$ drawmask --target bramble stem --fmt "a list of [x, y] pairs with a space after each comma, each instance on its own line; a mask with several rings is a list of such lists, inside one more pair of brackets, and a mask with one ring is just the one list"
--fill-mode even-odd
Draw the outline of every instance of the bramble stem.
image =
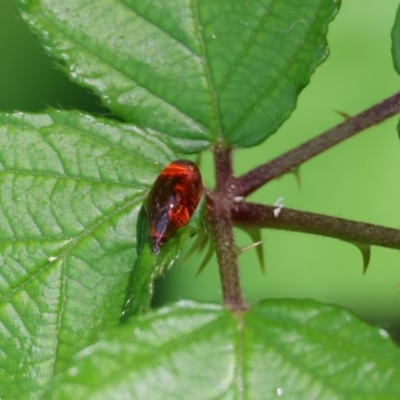
[[246, 196], [253, 192], [271, 180], [291, 170], [306, 161], [367, 128], [377, 124], [400, 112], [400, 91], [392, 96], [338, 125], [318, 136], [264, 164], [235, 179], [234, 183], [236, 187], [234, 196]]
[[232, 210], [232, 215], [233, 223], [237, 225], [265, 228], [270, 228], [291, 231], [315, 234], [339, 239], [357, 244], [362, 244], [373, 245], [395, 249], [400, 249], [400, 231], [396, 229], [329, 216], [308, 212], [284, 208], [281, 209], [277, 217], [273, 213], [277, 207], [253, 203], [242, 202], [234, 206]]
[[223, 192], [227, 194], [232, 191], [231, 185], [234, 179], [232, 161], [232, 154], [231, 149], [225, 148], [221, 146], [216, 146], [214, 149], [214, 157], [216, 176], [216, 191]]
[[400, 112], [400, 92], [380, 103], [351, 118], [311, 140], [238, 178], [234, 178], [232, 164], [231, 149], [218, 145], [214, 149], [214, 155], [216, 171], [216, 187], [215, 191], [205, 190], [208, 220], [217, 255], [222, 286], [223, 297], [225, 305], [234, 312], [248, 308], [241, 293], [237, 253], [232, 229], [234, 225], [264, 228], [269, 228], [313, 234], [340, 239], [357, 245], [363, 253], [364, 265], [364, 273], [368, 265], [371, 245], [396, 249], [400, 249], [400, 230], [313, 213], [247, 202], [240, 200], [271, 180], [296, 167], [304, 162], [363, 130], [384, 120]]
[[247, 308], [242, 295], [240, 284], [238, 261], [232, 226], [232, 221], [230, 207], [231, 188], [230, 183], [233, 176], [232, 172], [231, 153], [230, 149], [216, 148], [214, 152], [216, 168], [216, 174], [217, 190], [214, 192], [206, 191], [208, 221], [211, 229], [212, 239], [214, 241], [219, 267], [224, 303], [227, 307], [233, 311], [239, 311]]

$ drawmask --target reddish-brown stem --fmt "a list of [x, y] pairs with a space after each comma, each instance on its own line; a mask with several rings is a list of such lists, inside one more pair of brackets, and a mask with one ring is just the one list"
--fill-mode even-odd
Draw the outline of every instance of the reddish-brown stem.
[[232, 158], [232, 153], [230, 148], [226, 148], [221, 146], [216, 146], [214, 149], [214, 156], [216, 176], [216, 190], [222, 192], [228, 193], [232, 191], [231, 185], [234, 179], [233, 173]]
[[282, 208], [277, 214], [276, 207], [266, 205], [243, 202], [235, 205], [232, 209], [232, 215], [233, 223], [237, 225], [246, 226], [277, 229], [291, 231], [315, 234], [335, 238], [354, 243], [359, 244], [375, 245], [388, 248], [400, 249], [400, 231], [396, 229], [334, 217], [308, 212]]
[[234, 311], [238, 311], [246, 309], [247, 307], [243, 299], [240, 284], [238, 261], [238, 256], [235, 250], [236, 249], [232, 227], [232, 223], [229, 206], [224, 199], [224, 193], [214, 193], [207, 195], [207, 209], [208, 219], [211, 229], [212, 239], [215, 245], [221, 281], [224, 304], [230, 309]]
[[370, 245], [400, 249], [400, 230], [307, 212], [245, 202], [240, 202], [240, 197], [248, 195], [272, 179], [294, 168], [318, 154], [365, 129], [379, 123], [400, 111], [400, 92], [393, 96], [340, 124], [317, 137], [236, 179], [233, 175], [231, 150], [217, 145], [214, 150], [216, 173], [216, 191], [205, 190], [208, 218], [213, 241], [215, 245], [219, 266], [224, 302], [227, 307], [234, 311], [246, 309], [240, 286], [237, 252], [232, 227], [236, 225], [264, 228], [270, 228], [315, 234], [339, 239], [357, 244], [363, 252], [365, 270], [368, 263]]
[[232, 190], [231, 183], [233, 179], [232, 163], [231, 158], [231, 150], [217, 146], [214, 150], [214, 154], [216, 170], [216, 177], [217, 187], [215, 192], [206, 191], [207, 210], [208, 220], [211, 230], [212, 237], [216, 250], [222, 287], [224, 303], [227, 307], [233, 311], [239, 311], [247, 308], [242, 295], [240, 284], [238, 261], [232, 226], [232, 220], [230, 206], [230, 201]]
[[377, 124], [400, 112], [400, 92], [399, 92], [355, 116], [348, 119], [344, 122], [330, 129], [324, 133], [284, 154], [258, 167], [236, 179], [234, 183], [236, 188], [233, 196], [246, 196], [253, 192], [269, 181], [298, 166], [304, 162], [334, 146], [344, 140], [362, 131], [369, 127]]

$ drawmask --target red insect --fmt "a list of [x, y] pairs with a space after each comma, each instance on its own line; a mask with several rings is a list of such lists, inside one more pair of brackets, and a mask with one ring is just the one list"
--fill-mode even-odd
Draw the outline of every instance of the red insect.
[[178, 160], [169, 164], [164, 168], [156, 179], [148, 195], [146, 203], [146, 208], [149, 224], [150, 234], [152, 245], [152, 251], [155, 255], [160, 251], [160, 247], [181, 227], [187, 224], [191, 216], [195, 210], [201, 198], [203, 186], [200, 172], [196, 164], [188, 160]]

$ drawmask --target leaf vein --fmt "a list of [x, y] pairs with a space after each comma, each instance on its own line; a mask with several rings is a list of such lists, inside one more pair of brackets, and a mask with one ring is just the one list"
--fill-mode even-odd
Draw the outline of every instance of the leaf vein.
[[83, 182], [94, 183], [115, 184], [119, 186], [130, 188], [139, 186], [143, 190], [148, 190], [149, 186], [140, 183], [132, 182], [132, 184], [129, 184], [117, 181], [106, 180], [90, 178], [82, 178], [78, 176], [71, 176], [73, 175], [67, 176], [59, 175], [52, 173], [42, 172], [26, 171], [22, 171], [10, 169], [6, 169], [0, 172], [0, 176], [2, 174], [15, 174], [16, 176], [21, 175], [42, 177], [55, 178], [61, 180], [73, 180]]
[[[153, 92], [147, 87], [141, 84], [131, 76], [121, 69], [116, 67], [116, 65], [100, 57], [100, 55], [96, 54], [88, 48], [79, 43], [74, 39], [63, 31], [62, 31], [60, 27], [56, 25], [48, 19], [42, 16], [38, 18], [41, 19], [46, 23], [58, 31], [60, 35], [64, 36], [68, 40], [82, 51], [87, 53], [108, 67], [111, 67], [117, 72], [124, 76], [133, 82], [138, 86], [142, 88], [155, 98], [160, 100], [172, 108], [178, 111], [182, 115], [187, 117], [202, 130], [209, 130], [199, 121], [190, 116], [176, 105], [168, 101], [159, 95]], [[101, 96], [102, 91], [96, 88], [98, 90], [98, 94]]]
[[269, 9], [264, 8], [259, 4], [265, 12], [261, 18], [255, 30], [244, 47], [244, 50], [240, 53], [238, 55], [231, 68], [222, 82], [218, 89], [219, 94], [229, 82], [237, 70], [238, 67], [249, 51], [251, 47], [254, 43], [262, 28], [268, 19], [271, 14], [271, 11], [276, 4], [278, 0], [274, 0], [270, 5]]
[[133, 6], [133, 4], [127, 5], [123, 0], [119, 0], [119, 2], [129, 10], [133, 11], [134, 13], [145, 21], [149, 24], [156, 28], [161, 32], [165, 34], [176, 42], [183, 46], [188, 52], [191, 56], [198, 58], [200, 57], [190, 48], [183, 42], [177, 38], [175, 37], [169, 32], [163, 29], [159, 26], [155, 24], [150, 20], [143, 14], [138, 12]]
[[[138, 200], [136, 195], [135, 198], [129, 201], [104, 217], [75, 237], [69, 239], [70, 244], [59, 254], [58, 259], [64, 259], [71, 251], [81, 240], [87, 236], [104, 223], [120, 212], [132, 206], [139, 202], [140, 204], [141, 199]], [[46, 271], [55, 266], [55, 263], [49, 262], [40, 268], [33, 274], [27, 277], [27, 279], [18, 286], [9, 291], [9, 292], [0, 299], [0, 304], [3, 303], [8, 302], [13, 295], [15, 293], [22, 289], [30, 282], [38, 277], [42, 272]]]
[[204, 68], [206, 81], [207, 81], [212, 101], [212, 106], [214, 113], [217, 125], [218, 135], [221, 140], [223, 137], [222, 132], [222, 128], [221, 117], [219, 108], [218, 103], [218, 94], [215, 88], [213, 83], [212, 76], [208, 60], [205, 41], [203, 37], [201, 28], [199, 11], [198, 0], [191, 0], [193, 5], [192, 7], [193, 9], [194, 18], [197, 30], [197, 34], [201, 47], [203, 55], [201, 57]]
[[51, 377], [54, 377], [56, 373], [56, 366], [58, 357], [57, 356], [59, 351], [60, 339], [59, 339], [62, 327], [62, 323], [64, 315], [64, 308], [66, 300], [66, 284], [67, 280], [66, 269], [66, 259], [64, 258], [62, 262], [61, 273], [61, 277], [62, 281], [60, 297], [60, 304], [59, 313], [56, 326], [55, 332], [55, 336], [56, 344], [54, 348], [52, 360]]
[[295, 60], [297, 56], [303, 47], [307, 40], [306, 39], [310, 33], [312, 24], [315, 22], [317, 14], [322, 6], [321, 2], [319, 8], [317, 8], [313, 18], [310, 22], [309, 28], [304, 40], [300, 42], [300, 44], [297, 49], [292, 58], [291, 62], [289, 62], [286, 68], [282, 72], [279, 77], [272, 82], [264, 91], [264, 93], [260, 95], [258, 99], [248, 109], [239, 120], [236, 125], [231, 129], [230, 134], [232, 134], [238, 130], [256, 111], [258, 107], [268, 96], [271, 90], [277, 86], [281, 82], [282, 78], [293, 65], [293, 60]]

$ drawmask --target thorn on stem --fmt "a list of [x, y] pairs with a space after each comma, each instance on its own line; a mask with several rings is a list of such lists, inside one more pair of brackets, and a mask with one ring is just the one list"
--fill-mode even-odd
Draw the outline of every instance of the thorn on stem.
[[[263, 246], [257, 245], [263, 243], [265, 240], [262, 239], [261, 234], [261, 229], [257, 228], [242, 228], [250, 237], [256, 246], [252, 246], [255, 247], [259, 263], [260, 263], [261, 270], [264, 275], [265, 273], [264, 252]], [[243, 248], [242, 249], [242, 251], [246, 251]], [[250, 248], [249, 247], [248, 245], [246, 249]]]
[[293, 168], [292, 168], [290, 172], [294, 175], [299, 191], [301, 191], [301, 187], [300, 170], [300, 166], [298, 166]]
[[293, 175], [295, 178], [299, 191], [301, 191], [301, 187], [300, 170], [300, 166], [295, 166], [297, 167], [293, 167], [287, 171], [283, 174], [277, 177], [277, 179], [279, 179], [288, 174], [293, 174]]
[[352, 242], [350, 242], [354, 245], [360, 250], [362, 255], [363, 261], [363, 274], [365, 275], [369, 265], [371, 256], [371, 245], [362, 243]]
[[351, 118], [351, 115], [345, 112], [337, 110], [335, 110], [335, 114], [336, 113], [342, 117], [343, 117], [343, 118], [345, 121]]
[[263, 274], [265, 274], [265, 267], [263, 257], [263, 253], [262, 246], [259, 246], [264, 243], [265, 239], [262, 240], [258, 241], [251, 244], [247, 246], [241, 247], [235, 245], [235, 251], [237, 255], [238, 256], [239, 256], [246, 251], [251, 249], [256, 248], [257, 252], [257, 255], [260, 263], [261, 269]]

